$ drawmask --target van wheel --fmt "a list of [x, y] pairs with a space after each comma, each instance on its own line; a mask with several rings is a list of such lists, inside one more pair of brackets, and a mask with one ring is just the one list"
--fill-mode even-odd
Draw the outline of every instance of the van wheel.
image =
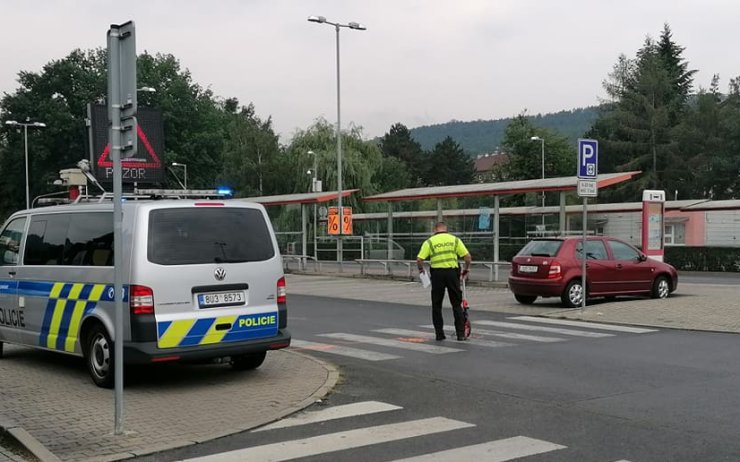
[[515, 299], [520, 303], [526, 305], [530, 305], [534, 303], [537, 298], [537, 296], [533, 296], [514, 294]]
[[114, 384], [114, 347], [109, 335], [104, 327], [99, 324], [95, 324], [91, 329], [87, 337], [86, 347], [84, 351], [85, 360], [88, 371], [94, 383], [98, 386], [104, 388], [112, 388]]
[[3, 346], [4, 346], [3, 342], [0, 342], [0, 359], [3, 358]]
[[656, 298], [663, 299], [667, 298], [670, 292], [670, 286], [669, 279], [665, 276], [659, 276], [654, 280], [651, 296], [652, 294], [652, 298]]
[[567, 286], [565, 290], [561, 296], [561, 301], [564, 306], [570, 308], [575, 308], [581, 306], [583, 301], [584, 293], [583, 287], [581, 279], [573, 279]]
[[233, 369], [238, 371], [242, 371], [251, 370], [258, 368], [264, 361], [266, 357], [266, 351], [258, 353], [241, 355], [232, 357], [230, 363]]

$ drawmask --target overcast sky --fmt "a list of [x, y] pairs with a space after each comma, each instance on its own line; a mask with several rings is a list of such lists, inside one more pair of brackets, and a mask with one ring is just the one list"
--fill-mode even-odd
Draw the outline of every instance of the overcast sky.
[[333, 27], [306, 22], [308, 15], [322, 15], [333, 21], [363, 23], [368, 31], [341, 30], [342, 126], [352, 122], [363, 127], [366, 137], [381, 136], [397, 121], [411, 127], [457, 120], [493, 119], [512, 116], [526, 109], [529, 114], [544, 113], [596, 104], [603, 93], [601, 84], [622, 52], [632, 57], [648, 34], [657, 37], [667, 21], [696, 74], [696, 85], [707, 87], [714, 73], [719, 73], [724, 90], [730, 77], [740, 75], [740, 63], [735, 52], [740, 41], [740, 4], [739, 0], [379, 0], [147, 0], [65, 0], [0, 0], [0, 92], [14, 92], [18, 70], [39, 71], [49, 60], [62, 58], [75, 48], [104, 47], [108, 24], [136, 21], [138, 52], [171, 53], [192, 73], [195, 81], [222, 97], [236, 97], [244, 104], [253, 102], [260, 117], [271, 116], [285, 143], [296, 129], [305, 128], [321, 115], [334, 124], [336, 120], [336, 81], [335, 36]]

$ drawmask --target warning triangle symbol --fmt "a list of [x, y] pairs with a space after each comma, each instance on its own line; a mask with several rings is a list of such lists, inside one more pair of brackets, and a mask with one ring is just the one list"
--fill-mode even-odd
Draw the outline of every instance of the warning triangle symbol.
[[[162, 165], [160, 159], [151, 145], [146, 135], [143, 131], [140, 125], [137, 125], [137, 134], [139, 140], [149, 154], [151, 160], [146, 162], [134, 161], [122, 161], [122, 167], [135, 168], [160, 168]], [[101, 154], [98, 158], [97, 163], [98, 167], [112, 167], [112, 162], [109, 157], [110, 153], [110, 144], [107, 144]]]

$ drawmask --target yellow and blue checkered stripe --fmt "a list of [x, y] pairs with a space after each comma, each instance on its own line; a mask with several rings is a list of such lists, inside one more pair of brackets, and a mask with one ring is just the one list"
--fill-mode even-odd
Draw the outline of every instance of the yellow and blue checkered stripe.
[[[166, 348], [183, 347], [250, 340], [275, 336], [278, 331], [278, 311], [274, 312], [193, 319], [187, 319], [159, 322], [157, 323], [158, 333], [158, 348]], [[216, 326], [223, 326], [230, 325], [229, 329], [218, 330]]]
[[50, 349], [70, 352], [74, 352], [82, 320], [94, 310], [100, 301], [112, 301], [113, 285], [101, 284], [53, 282], [40, 282], [18, 281], [18, 296], [48, 298], [39, 336], [38, 345]]

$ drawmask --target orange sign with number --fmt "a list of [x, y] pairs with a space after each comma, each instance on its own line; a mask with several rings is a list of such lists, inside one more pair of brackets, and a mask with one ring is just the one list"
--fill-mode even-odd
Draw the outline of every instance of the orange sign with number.
[[329, 207], [328, 212], [327, 231], [329, 235], [336, 235], [340, 234], [340, 221], [337, 207]]
[[343, 207], [342, 220], [342, 234], [347, 235], [353, 235], [353, 226], [352, 207]]

